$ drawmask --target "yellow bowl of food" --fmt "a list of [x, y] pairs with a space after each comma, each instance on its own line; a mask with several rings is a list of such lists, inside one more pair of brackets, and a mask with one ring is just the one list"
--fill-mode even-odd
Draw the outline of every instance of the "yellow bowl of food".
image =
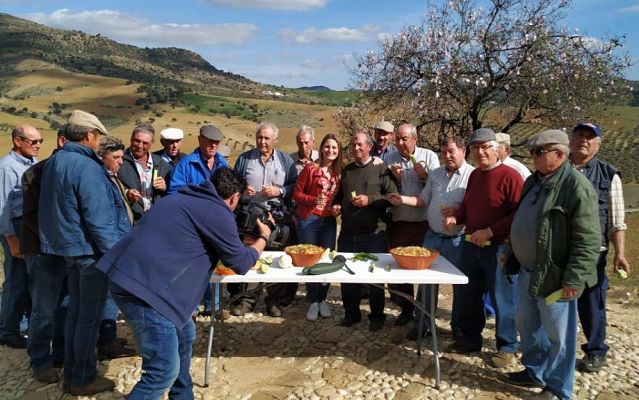
[[293, 266], [300, 267], [309, 267], [317, 264], [321, 257], [325, 249], [317, 245], [307, 244], [299, 244], [284, 248], [284, 252], [291, 257]]
[[405, 269], [418, 270], [430, 268], [435, 259], [439, 256], [439, 252], [437, 250], [426, 248], [419, 246], [403, 246], [390, 249], [389, 252], [395, 260], [400, 268]]

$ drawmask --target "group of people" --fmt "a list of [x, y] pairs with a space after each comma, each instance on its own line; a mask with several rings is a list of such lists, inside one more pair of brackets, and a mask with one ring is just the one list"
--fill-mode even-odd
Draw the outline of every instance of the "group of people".
[[[579, 316], [587, 341], [579, 367], [588, 372], [598, 372], [606, 363], [605, 325], [606, 257], [610, 240], [615, 247], [614, 268], [630, 271], [624, 252], [624, 217], [620, 175], [614, 167], [596, 158], [603, 132], [593, 123], [578, 124], [570, 134], [551, 129], [537, 134], [529, 143], [534, 173], [510, 156], [510, 136], [484, 128], [473, 131], [468, 142], [459, 137], [446, 137], [439, 142], [440, 155], [419, 146], [416, 126], [382, 121], [373, 127], [374, 137], [361, 131], [349, 138], [350, 163], [337, 136], [327, 133], [315, 150], [315, 131], [303, 125], [296, 135], [298, 151], [289, 155], [277, 148], [279, 129], [267, 121], [256, 126], [256, 147], [239, 155], [233, 169], [220, 147], [225, 134], [212, 124], [200, 127], [197, 147], [190, 155], [179, 152], [184, 131], [171, 127], [160, 132], [162, 149], [152, 154], [155, 131], [149, 123], [135, 126], [128, 149], [93, 115], [76, 109], [58, 133], [57, 149], [50, 158], [37, 164], [36, 158], [43, 139], [37, 129], [22, 124], [12, 132], [13, 148], [0, 162], [3, 181], [0, 196], [0, 224], [5, 274], [0, 321], [0, 344], [27, 350], [35, 379], [48, 383], [59, 380], [59, 367], [64, 366], [63, 389], [75, 395], [89, 395], [114, 388], [114, 382], [96, 374], [95, 346], [129, 356], [133, 353], [116, 337], [115, 320], [119, 309], [130, 327], [142, 360], [142, 376], [128, 397], [132, 399], [169, 397], [193, 398], [189, 361], [195, 337], [194, 313], [204, 297], [206, 311], [221, 319], [253, 311], [263, 289], [228, 285], [234, 303], [228, 312], [207, 291], [209, 274], [219, 262], [243, 274], [253, 266], [271, 239], [271, 228], [258, 220], [258, 237], [239, 237], [233, 212], [243, 198], [266, 205], [281, 204], [292, 210], [290, 243], [308, 243], [347, 252], [386, 252], [391, 247], [417, 245], [435, 249], [469, 277], [469, 284], [453, 286], [451, 353], [472, 353], [482, 349], [487, 306], [495, 310], [497, 351], [490, 359], [494, 367], [507, 367], [521, 350], [523, 371], [504, 375], [504, 381], [517, 385], [543, 387], [540, 398], [571, 398]], [[367, 294], [370, 306], [369, 331], [382, 330], [386, 321], [384, 289], [371, 285], [341, 284], [344, 315], [339, 324], [348, 328], [362, 321], [361, 300]], [[414, 322], [406, 337], [412, 340], [429, 334], [428, 328], [418, 329], [419, 312], [408, 298], [415, 297], [414, 285], [391, 285], [391, 299], [402, 309], [394, 324], [401, 326]], [[280, 317], [286, 306], [296, 301], [297, 283], [268, 285], [264, 300], [269, 316]], [[306, 284], [308, 321], [331, 317], [326, 285]], [[20, 334], [19, 323], [29, 313], [28, 340]], [[545, 298], [558, 291], [560, 300], [547, 304]], [[468, 148], [474, 165], [466, 162]]]

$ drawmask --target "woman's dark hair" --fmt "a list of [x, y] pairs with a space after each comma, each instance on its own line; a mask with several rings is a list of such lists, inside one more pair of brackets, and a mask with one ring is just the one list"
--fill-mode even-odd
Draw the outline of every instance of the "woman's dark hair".
[[237, 172], [228, 168], [219, 168], [212, 174], [210, 179], [216, 189], [219, 196], [223, 199], [227, 199], [237, 192], [241, 194], [244, 192], [247, 186], [246, 180]]

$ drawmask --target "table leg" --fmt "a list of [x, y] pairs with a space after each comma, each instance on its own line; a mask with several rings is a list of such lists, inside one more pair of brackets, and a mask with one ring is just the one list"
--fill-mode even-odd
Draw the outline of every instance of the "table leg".
[[209, 387], [209, 380], [210, 362], [212, 349], [213, 345], [214, 329], [214, 319], [215, 321], [214, 315], [215, 313], [214, 306], [216, 295], [216, 289], [214, 284], [209, 283], [211, 288], [213, 307], [212, 306], [213, 311], [211, 316], [209, 328], [208, 344], [207, 349], [205, 364], [205, 369], [204, 388]]
[[[430, 318], [431, 324], [431, 328], [433, 346], [433, 350], [435, 362], [435, 372], [436, 378], [435, 388], [439, 390], [440, 384], [440, 364], [438, 346], [437, 336], [437, 332], [435, 320], [436, 304], [436, 295], [435, 285], [431, 284], [430, 286], [431, 290]], [[422, 301], [425, 301], [425, 293], [422, 293]], [[425, 306], [424, 304], [421, 305]]]

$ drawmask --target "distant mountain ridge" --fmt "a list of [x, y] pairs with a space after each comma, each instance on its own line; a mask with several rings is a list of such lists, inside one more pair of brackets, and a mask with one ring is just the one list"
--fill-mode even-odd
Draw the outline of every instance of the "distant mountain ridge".
[[166, 48], [142, 48], [119, 43], [100, 35], [90, 35], [79, 31], [54, 29], [0, 12], [0, 76], [13, 75], [20, 72], [20, 65], [23, 61], [36, 60], [52, 64], [71, 71], [126, 79], [146, 83], [161, 83], [182, 84], [230, 94], [240, 92], [255, 93], [265, 86], [239, 75], [217, 69], [195, 52], [174, 47]]
[[317, 86], [308, 86], [298, 87], [297, 90], [308, 91], [315, 91], [320, 92], [331, 91], [333, 90], [325, 86], [319, 85]]

